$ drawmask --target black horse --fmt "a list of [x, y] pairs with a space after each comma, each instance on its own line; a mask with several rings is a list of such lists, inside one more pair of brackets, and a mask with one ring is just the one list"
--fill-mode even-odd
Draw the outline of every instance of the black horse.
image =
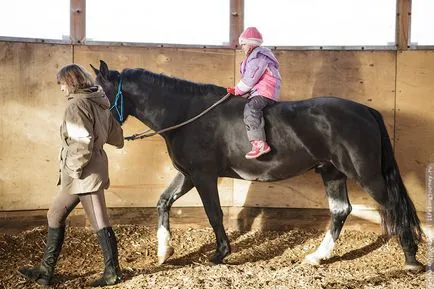
[[[318, 264], [323, 260], [329, 258], [345, 221], [352, 209], [347, 195], [346, 178], [354, 179], [379, 203], [383, 227], [388, 234], [398, 236], [405, 255], [405, 269], [416, 269], [422, 266], [415, 257], [422, 232], [413, 202], [409, 197], [400, 175], [386, 128], [380, 113], [372, 108], [352, 101], [334, 97], [319, 97], [301, 101], [284, 101], [267, 108], [264, 113], [267, 140], [272, 148], [271, 152], [254, 160], [246, 160], [243, 154], [250, 149], [242, 114], [246, 99], [239, 97], [229, 97], [226, 101], [195, 121], [176, 129], [161, 134], [166, 143], [168, 152], [175, 168], [179, 171], [169, 186], [162, 194], [158, 203], [158, 256], [161, 264], [174, 253], [170, 245], [169, 211], [174, 201], [195, 187], [199, 194], [216, 237], [216, 252], [212, 262], [221, 263], [231, 250], [224, 227], [217, 186], [218, 176], [259, 181], [276, 181], [299, 175], [311, 169], [321, 174], [328, 198], [331, 215], [331, 225], [318, 249], [304, 260], [312, 264]], [[114, 115], [121, 123], [130, 115], [135, 117], [156, 131], [181, 123], [197, 115], [209, 107], [226, 94], [225, 88], [209, 84], [201, 84], [157, 74], [143, 69], [125, 69], [121, 72], [110, 70], [104, 61], [100, 61], [100, 69], [92, 67], [96, 75], [96, 80], [103, 88], [114, 107]]]

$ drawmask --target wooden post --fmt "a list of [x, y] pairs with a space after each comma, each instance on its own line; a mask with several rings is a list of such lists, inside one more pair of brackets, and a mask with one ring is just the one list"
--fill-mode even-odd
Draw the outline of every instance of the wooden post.
[[397, 4], [396, 33], [396, 42], [397, 40], [396, 46], [398, 50], [407, 50], [409, 46], [410, 38], [411, 13], [411, 4], [412, 0], [397, 0]]
[[70, 0], [70, 38], [72, 44], [83, 44], [85, 40], [86, 36], [86, 12], [85, 14], [86, 8], [86, 0]]
[[230, 0], [230, 46], [235, 49], [238, 47], [238, 38], [239, 36], [242, 32], [244, 28], [244, 0]]

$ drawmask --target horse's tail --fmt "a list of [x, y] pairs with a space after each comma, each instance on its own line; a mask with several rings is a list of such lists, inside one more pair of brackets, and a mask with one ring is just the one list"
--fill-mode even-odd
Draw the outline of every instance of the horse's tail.
[[382, 115], [374, 109], [370, 109], [370, 111], [378, 123], [381, 135], [382, 157], [382, 173], [386, 183], [387, 202], [380, 212], [381, 213], [382, 225], [388, 235], [398, 235], [402, 239], [413, 239], [416, 244], [421, 240], [423, 235], [418, 216], [417, 216], [415, 207], [409, 196], [402, 179], [394, 155], [391, 143]]

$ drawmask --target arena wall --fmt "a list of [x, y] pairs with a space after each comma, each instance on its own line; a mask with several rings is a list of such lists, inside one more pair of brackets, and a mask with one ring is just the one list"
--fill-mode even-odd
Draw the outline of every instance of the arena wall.
[[[98, 67], [100, 58], [107, 62], [110, 67], [120, 70], [127, 67], [142, 67], [152, 71], [197, 82], [212, 83], [226, 87], [234, 84], [239, 78], [239, 63], [242, 58], [242, 52], [229, 49], [174, 48], [111, 46], [75, 46], [59, 44], [0, 42], [0, 161], [0, 211], [11, 211], [47, 209], [57, 191], [57, 164], [59, 144], [59, 125], [62, 118], [65, 101], [57, 85], [55, 75], [59, 68], [68, 63], [75, 62], [89, 69], [91, 64]], [[283, 80], [282, 100], [294, 100], [326, 95], [334, 95], [354, 100], [378, 109], [383, 115], [390, 135], [395, 146], [396, 156], [404, 181], [419, 212], [426, 211], [425, 182], [425, 167], [434, 161], [433, 145], [434, 103], [434, 51], [314, 51], [276, 50], [275, 54], [280, 61]], [[110, 163], [111, 185], [106, 197], [109, 207], [155, 207], [160, 194], [170, 182], [176, 172], [171, 163], [163, 140], [159, 135], [151, 138], [126, 143], [124, 149], [118, 150], [107, 147]], [[272, 183], [251, 182], [221, 178], [219, 185], [222, 207], [251, 207], [324, 209], [328, 206], [321, 178], [312, 171], [304, 175], [288, 180]], [[355, 209], [375, 209], [375, 202], [356, 184], [349, 182], [350, 199]], [[175, 203], [174, 207], [193, 207], [202, 206], [199, 197], [193, 190]], [[124, 126], [125, 136], [147, 129], [144, 125], [131, 117]]]

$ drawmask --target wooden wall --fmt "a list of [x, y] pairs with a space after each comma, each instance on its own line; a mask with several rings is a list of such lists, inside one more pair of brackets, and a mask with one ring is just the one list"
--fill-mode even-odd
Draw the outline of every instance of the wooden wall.
[[[0, 42], [0, 106], [2, 111], [0, 121], [0, 210], [44, 209], [48, 207], [57, 191], [55, 186], [57, 170], [58, 130], [65, 101], [56, 84], [55, 73], [64, 64], [75, 62], [89, 68], [89, 64], [98, 65], [101, 58], [114, 68], [139, 67], [194, 81], [213, 83], [224, 86], [233, 85], [239, 78], [238, 65], [242, 58], [241, 52], [228, 49], [210, 49], [79, 46]], [[283, 80], [282, 99], [303, 99], [323, 95], [334, 95], [356, 100], [382, 111], [391, 137], [396, 130], [395, 148], [404, 180], [419, 211], [425, 211], [424, 169], [428, 163], [434, 162], [432, 146], [434, 140], [433, 129], [434, 51], [411, 51], [405, 52], [379, 51], [276, 51], [276, 55], [280, 61]], [[111, 186], [106, 197], [109, 207], [155, 207], [161, 192], [176, 173], [171, 164], [162, 137], [156, 136], [149, 139], [127, 142], [124, 149], [118, 150], [107, 147], [110, 162]], [[272, 183], [261, 183], [227, 179], [221, 179], [219, 184], [222, 206], [245, 206], [311, 208], [328, 208], [321, 179], [312, 172], [294, 179]], [[349, 183], [350, 198], [354, 208], [374, 207], [374, 202], [355, 184]], [[175, 206], [201, 206], [200, 200], [194, 190], [175, 202]], [[125, 134], [129, 135], [146, 129], [143, 124], [134, 119], [129, 119], [124, 127]]]
[[60, 67], [72, 61], [72, 46], [41, 44], [0, 42], [0, 187], [0, 210], [38, 209], [45, 208], [50, 204], [56, 188], [59, 147], [59, 126], [62, 119], [65, 101], [57, 86], [56, 74]]
[[396, 156], [407, 187], [412, 195], [418, 209], [423, 211], [427, 206], [425, 186], [425, 171], [429, 163], [434, 163], [434, 51], [408, 51], [404, 53], [398, 53], [397, 58], [396, 117]]

